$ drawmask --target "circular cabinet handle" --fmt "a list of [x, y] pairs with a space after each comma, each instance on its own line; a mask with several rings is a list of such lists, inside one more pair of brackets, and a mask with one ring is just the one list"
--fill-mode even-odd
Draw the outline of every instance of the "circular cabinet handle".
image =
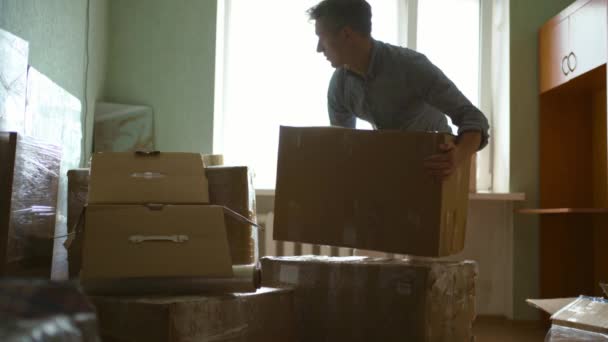
[[[568, 62], [567, 60], [568, 68], [571, 70], [569, 71], [573, 71], [576, 69], [577, 65], [577, 60], [576, 56], [572, 51], [568, 56]], [[573, 59], [573, 63], [572, 61]]]
[[564, 75], [568, 75], [570, 71], [568, 69], [568, 56], [564, 56], [562, 60], [561, 67], [562, 71]]

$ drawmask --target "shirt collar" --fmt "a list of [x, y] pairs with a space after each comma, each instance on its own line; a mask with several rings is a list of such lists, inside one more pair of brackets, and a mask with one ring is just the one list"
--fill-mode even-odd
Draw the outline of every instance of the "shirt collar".
[[380, 42], [372, 38], [371, 37], [371, 42], [372, 44], [370, 61], [368, 67], [368, 69], [366, 75], [366, 79], [373, 79], [375, 76], [377, 67], [376, 66], [378, 51], [380, 47]]
[[381, 42], [371, 38], [371, 43], [372, 43], [370, 60], [367, 71], [364, 77], [352, 71], [347, 68], [344, 69], [352, 75], [365, 80], [370, 80], [374, 78], [376, 74], [377, 68], [376, 64], [377, 60], [378, 51], [380, 48]]

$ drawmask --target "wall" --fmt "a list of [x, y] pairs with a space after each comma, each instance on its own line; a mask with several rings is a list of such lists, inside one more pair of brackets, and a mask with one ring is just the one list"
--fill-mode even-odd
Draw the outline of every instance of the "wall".
[[[573, 2], [572, 0], [510, 0], [511, 29], [510, 33], [511, 103], [511, 192], [525, 192], [527, 200], [522, 207], [537, 208], [539, 201], [539, 170], [538, 131], [538, 29], [549, 19]], [[514, 277], [513, 281], [514, 297], [514, 316], [518, 319], [538, 319], [538, 311], [528, 307], [524, 299], [538, 297], [539, 277], [538, 257], [539, 253], [538, 220], [536, 216], [514, 214], [514, 249], [513, 253]]]
[[[29, 42], [29, 64], [48, 77], [65, 90], [79, 99], [84, 108], [86, 103], [88, 110], [83, 110], [83, 122], [86, 122], [86, 135], [83, 141], [84, 150], [89, 152], [91, 145], [92, 120], [86, 119], [92, 116], [92, 104], [99, 95], [105, 72], [105, 52], [107, 12], [107, 0], [90, 0], [90, 16], [87, 16], [88, 1], [56, 0], [50, 1], [28, 0], [0, 0], [0, 28], [10, 32]], [[89, 52], [88, 72], [91, 76], [85, 92], [85, 75], [87, 36], [87, 26], [91, 27], [91, 34], [88, 40]]]
[[143, 104], [151, 106], [155, 113], [155, 129], [157, 149], [167, 151], [185, 151], [210, 153], [212, 148], [216, 16], [216, 1], [182, 0], [110, 0], [110, 34], [108, 72], [104, 90], [105, 100], [130, 104]]

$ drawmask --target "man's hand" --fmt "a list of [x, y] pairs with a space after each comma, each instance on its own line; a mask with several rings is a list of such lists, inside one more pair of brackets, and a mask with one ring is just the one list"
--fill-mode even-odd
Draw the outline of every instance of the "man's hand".
[[424, 165], [429, 174], [441, 180], [443, 180], [451, 175], [457, 169], [459, 165], [477, 151], [481, 142], [481, 133], [474, 131], [469, 131], [461, 134], [458, 138], [458, 143], [456, 144], [452, 143], [442, 144], [440, 146], [441, 153], [427, 157], [424, 161]]

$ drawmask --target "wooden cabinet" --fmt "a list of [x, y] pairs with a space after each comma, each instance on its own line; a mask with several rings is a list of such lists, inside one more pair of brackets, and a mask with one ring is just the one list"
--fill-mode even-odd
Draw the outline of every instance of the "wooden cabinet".
[[557, 16], [541, 27], [539, 34], [539, 46], [540, 92], [543, 93], [604, 64], [606, 60], [607, 32], [606, 27], [608, 0], [581, 0], [574, 3]]
[[608, 282], [608, 199], [608, 174], [607, 69], [608, 24], [606, 0], [578, 0], [544, 25], [539, 31], [539, 72], [540, 84], [539, 107], [539, 143], [540, 209], [523, 210], [522, 213], [540, 215], [539, 244], [540, 276], [540, 293], [542, 298], [571, 297], [583, 294], [600, 296], [599, 282]]
[[541, 28], [541, 32], [539, 40], [539, 55], [540, 61], [539, 65], [540, 73], [540, 86], [541, 92], [548, 90], [566, 82], [567, 80], [567, 66], [564, 62], [564, 57], [567, 56], [569, 50], [568, 33], [569, 20], [567, 18], [550, 25], [546, 25]]
[[607, 53], [607, 31], [606, 27], [607, 17], [607, 0], [593, 0], [588, 2], [571, 15], [569, 19], [570, 46], [571, 50], [568, 56], [567, 63], [571, 72], [571, 77], [576, 77], [586, 73], [606, 63]]

